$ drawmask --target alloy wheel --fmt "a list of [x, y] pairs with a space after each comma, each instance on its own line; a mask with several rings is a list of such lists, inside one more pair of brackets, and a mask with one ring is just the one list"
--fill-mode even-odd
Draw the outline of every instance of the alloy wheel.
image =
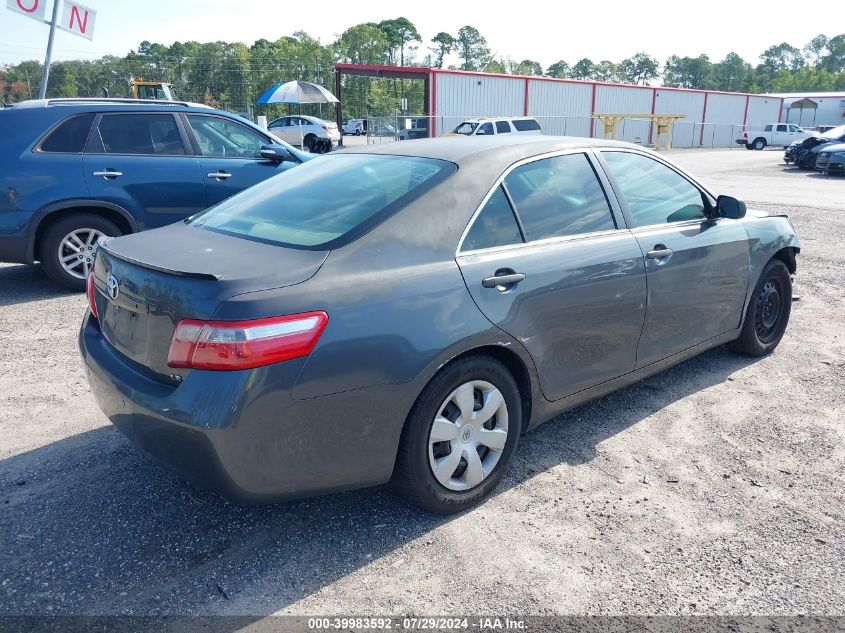
[[479, 379], [461, 384], [442, 403], [433, 421], [429, 436], [429, 461], [432, 472], [439, 483], [451, 491], [465, 491], [474, 488], [489, 476], [499, 461], [508, 439], [508, 410], [503, 394], [491, 383]]
[[90, 268], [93, 266], [97, 248], [97, 243], [100, 237], [104, 237], [105, 233], [95, 229], [87, 228], [81, 228], [68, 233], [61, 241], [58, 248], [58, 259], [64, 271], [73, 277], [79, 279], [87, 278]]

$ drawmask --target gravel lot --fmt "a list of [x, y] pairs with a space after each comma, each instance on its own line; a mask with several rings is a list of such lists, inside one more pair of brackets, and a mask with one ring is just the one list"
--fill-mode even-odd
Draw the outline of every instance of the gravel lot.
[[845, 180], [784, 168], [778, 151], [672, 151], [671, 156], [721, 192], [739, 195], [765, 209], [789, 212], [803, 241], [791, 324], [776, 354], [755, 362], [718, 348], [627, 389], [568, 412], [526, 437], [498, 494], [476, 510], [444, 520], [407, 507], [383, 488], [265, 507], [241, 508], [195, 489], [152, 464], [109, 425], [89, 394], [74, 341], [85, 306], [84, 296], [63, 293], [35, 267], [0, 265], [0, 610], [0, 614], [455, 614], [842, 614], [845, 601], [845, 429], [845, 336], [842, 328], [845, 311]]

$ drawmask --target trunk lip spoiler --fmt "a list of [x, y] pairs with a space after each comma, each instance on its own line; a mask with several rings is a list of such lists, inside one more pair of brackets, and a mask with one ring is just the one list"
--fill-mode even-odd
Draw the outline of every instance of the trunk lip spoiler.
[[103, 250], [113, 257], [135, 265], [156, 271], [183, 277], [213, 280], [218, 281], [222, 279], [222, 275], [216, 275], [211, 273], [184, 271], [167, 268], [125, 256], [108, 248], [106, 244], [108, 240], [101, 240], [98, 245], [98, 248]]

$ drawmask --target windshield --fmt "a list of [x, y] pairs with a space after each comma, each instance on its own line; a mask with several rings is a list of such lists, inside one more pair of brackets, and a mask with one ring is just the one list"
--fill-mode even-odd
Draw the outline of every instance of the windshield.
[[829, 130], [820, 135], [820, 138], [827, 139], [838, 139], [844, 135], [845, 135], [845, 125], [842, 125]]
[[479, 124], [480, 123], [474, 122], [463, 122], [455, 128], [453, 132], [457, 134], [470, 135], [472, 134]]
[[329, 249], [352, 241], [452, 174], [457, 168], [452, 162], [432, 159], [389, 155], [341, 154], [317, 158], [264, 181], [188, 220], [190, 225], [266, 243], [298, 248]]

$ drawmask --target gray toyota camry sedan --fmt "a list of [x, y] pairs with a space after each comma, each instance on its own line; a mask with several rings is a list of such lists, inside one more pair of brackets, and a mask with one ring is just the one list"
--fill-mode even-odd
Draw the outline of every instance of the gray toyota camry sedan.
[[140, 448], [187, 479], [243, 503], [258, 503], [392, 482], [396, 490], [426, 510], [447, 514], [468, 508], [493, 492], [511, 462], [521, 434], [571, 407], [631, 383], [722, 343], [753, 357], [768, 354], [779, 344], [788, 322], [799, 241], [788, 217], [748, 211], [739, 199], [716, 195], [665, 158], [634, 145], [586, 139], [508, 136], [407, 141], [336, 152], [279, 175], [176, 225], [103, 241], [88, 286], [89, 307], [78, 338], [92, 392], [108, 418]]

